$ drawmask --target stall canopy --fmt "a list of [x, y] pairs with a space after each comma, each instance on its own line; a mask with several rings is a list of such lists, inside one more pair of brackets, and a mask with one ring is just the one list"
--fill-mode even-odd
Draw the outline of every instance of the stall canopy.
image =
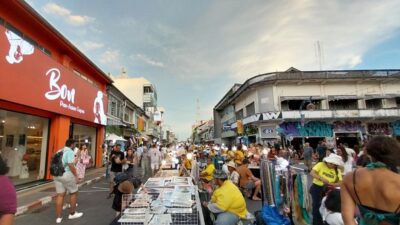
[[106, 136], [105, 140], [108, 141], [128, 141], [122, 137], [119, 136], [113, 133], [107, 135]]

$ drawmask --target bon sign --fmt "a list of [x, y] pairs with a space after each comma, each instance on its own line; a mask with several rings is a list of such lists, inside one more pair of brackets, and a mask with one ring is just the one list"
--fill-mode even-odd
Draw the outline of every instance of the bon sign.
[[84, 120], [105, 125], [107, 120], [105, 113], [107, 99], [102, 90], [78, 76], [31, 45], [16, 34], [0, 25], [0, 99], [45, 110], [64, 115], [66, 115]]

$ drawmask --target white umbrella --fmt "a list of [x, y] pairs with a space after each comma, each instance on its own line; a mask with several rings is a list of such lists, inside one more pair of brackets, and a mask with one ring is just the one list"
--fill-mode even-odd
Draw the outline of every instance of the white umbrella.
[[111, 133], [112, 134], [108, 134], [105, 139], [107, 141], [128, 141], [122, 137], [119, 136], [115, 134]]

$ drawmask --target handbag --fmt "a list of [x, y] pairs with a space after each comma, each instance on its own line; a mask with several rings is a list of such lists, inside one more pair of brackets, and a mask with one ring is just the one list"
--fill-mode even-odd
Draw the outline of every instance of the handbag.
[[88, 165], [90, 162], [90, 158], [92, 157], [88, 156], [85, 156], [87, 157], [83, 158], [82, 162], [84, 165]]

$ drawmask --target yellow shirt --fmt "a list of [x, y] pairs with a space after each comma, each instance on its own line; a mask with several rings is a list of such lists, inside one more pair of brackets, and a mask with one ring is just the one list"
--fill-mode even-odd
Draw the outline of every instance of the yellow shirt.
[[208, 164], [205, 170], [201, 172], [202, 177], [206, 179], [207, 181], [211, 181], [213, 179], [213, 175], [215, 170], [215, 168], [214, 164], [210, 163], [212, 164]]
[[214, 192], [211, 198], [212, 202], [214, 202], [217, 206], [219, 208], [222, 210], [233, 213], [233, 214], [237, 215], [241, 218], [245, 218], [246, 214], [247, 214], [246, 203], [241, 192], [240, 191], [237, 186], [234, 185], [230, 180], [226, 180], [221, 187], [217, 188]]
[[[331, 183], [334, 183], [342, 180], [342, 175], [340, 170], [338, 168], [336, 173], [336, 169], [332, 169], [327, 166], [325, 162], [319, 162], [312, 168], [318, 175], [326, 179]], [[319, 186], [323, 186], [323, 182], [321, 180], [314, 178], [313, 181], [313, 183]], [[338, 180], [337, 178], [338, 175]]]
[[191, 170], [192, 169], [192, 165], [191, 160], [187, 159], [185, 159], [183, 163], [183, 164], [187, 170]]
[[238, 150], [235, 152], [235, 163], [238, 165], [242, 165], [242, 164], [244, 157], [244, 153], [242, 151]]

